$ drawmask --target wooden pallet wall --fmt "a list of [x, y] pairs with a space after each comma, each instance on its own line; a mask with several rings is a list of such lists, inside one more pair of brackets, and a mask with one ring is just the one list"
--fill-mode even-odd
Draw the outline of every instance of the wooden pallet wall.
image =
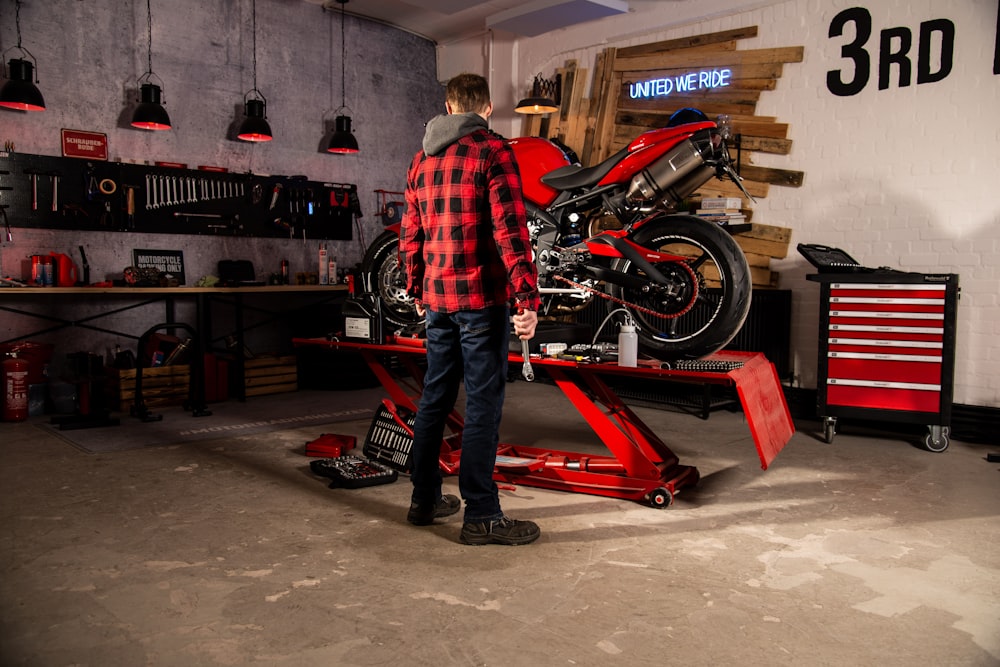
[[[560, 110], [548, 117], [524, 116], [522, 135], [556, 138], [574, 150], [585, 166], [597, 164], [626, 145], [646, 130], [664, 126], [672, 113], [683, 107], [696, 107], [713, 119], [720, 114], [729, 114], [734, 134], [741, 134], [740, 170], [748, 191], [756, 198], [766, 198], [771, 185], [797, 187], [802, 184], [804, 172], [755, 166], [753, 158], [755, 153], [789, 154], [791, 147], [788, 125], [774, 117], [757, 115], [756, 108], [761, 93], [774, 90], [786, 64], [802, 62], [804, 48], [800, 46], [745, 50], [738, 49], [739, 40], [755, 37], [759, 31], [754, 26], [624, 48], [609, 47], [596, 57], [590, 99], [583, 97], [588, 72], [570, 60], [557, 72], [563, 77]], [[723, 67], [732, 70], [730, 86], [705, 88], [686, 94], [648, 100], [629, 100], [628, 84], [651, 79], [670, 77], [698, 70]], [[743, 196], [734, 184], [713, 179], [693, 196]]]

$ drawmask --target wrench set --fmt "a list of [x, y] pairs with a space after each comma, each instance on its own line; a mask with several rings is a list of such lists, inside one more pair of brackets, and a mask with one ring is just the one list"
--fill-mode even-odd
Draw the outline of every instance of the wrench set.
[[245, 183], [241, 180], [186, 176], [181, 176], [146, 173], [145, 178], [145, 210], [153, 210], [167, 207], [245, 197]]

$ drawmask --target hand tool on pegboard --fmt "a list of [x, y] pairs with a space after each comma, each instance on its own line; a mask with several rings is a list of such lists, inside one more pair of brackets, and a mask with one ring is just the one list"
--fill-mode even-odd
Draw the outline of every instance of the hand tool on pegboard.
[[127, 184], [123, 186], [126, 191], [126, 212], [127, 230], [135, 230], [135, 192], [139, 186]]

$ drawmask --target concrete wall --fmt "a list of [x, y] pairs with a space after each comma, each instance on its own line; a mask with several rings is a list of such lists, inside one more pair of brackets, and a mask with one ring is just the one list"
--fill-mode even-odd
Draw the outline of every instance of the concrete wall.
[[[402, 191], [406, 169], [422, 138], [423, 123], [443, 109], [443, 91], [437, 81], [435, 48], [432, 42], [383, 25], [346, 16], [346, 100], [361, 151], [355, 156], [336, 156], [320, 151], [321, 141], [341, 102], [341, 15], [300, 0], [257, 0], [257, 87], [267, 99], [268, 120], [276, 137], [270, 143], [250, 144], [232, 138], [242, 115], [243, 95], [253, 87], [252, 13], [250, 0], [152, 0], [152, 70], [163, 81], [163, 96], [174, 129], [164, 132], [141, 131], [129, 127], [137, 79], [147, 70], [147, 11], [143, 0], [23, 0], [21, 12], [22, 45], [34, 55], [47, 110], [36, 114], [0, 110], [0, 139], [26, 154], [61, 155], [60, 128], [107, 133], [111, 160], [168, 161], [225, 167], [234, 172], [307, 176], [310, 180], [357, 184], [364, 215], [352, 241], [329, 244], [341, 267], [359, 263], [365, 246], [384, 228], [377, 214], [375, 190]], [[0, 275], [19, 275], [22, 259], [33, 253], [55, 251], [79, 257], [77, 246], [85, 245], [94, 280], [119, 274], [131, 261], [132, 248], [183, 249], [189, 284], [214, 271], [218, 259], [251, 259], [260, 272], [277, 272], [281, 258], [289, 259], [292, 272], [315, 269], [319, 240], [248, 239], [171, 235], [21, 229], [12, 219], [14, 242], [0, 244]], [[0, 2], [0, 47], [5, 50], [17, 44], [13, 2]], [[5, 313], [0, 316], [0, 340], [19, 335], [23, 322]], [[89, 335], [72, 343], [101, 350], [105, 342]]]
[[[913, 272], [947, 272], [961, 275], [954, 401], [971, 405], [1000, 407], [1000, 267], [1000, 205], [996, 196], [1000, 168], [1000, 125], [995, 121], [1000, 102], [1000, 77], [993, 72], [997, 43], [997, 4], [995, 0], [960, 0], [951, 4], [923, 0], [791, 0], [787, 2], [658, 1], [630, 0], [632, 13], [576, 26], [535, 38], [514, 40], [504, 57], [500, 47], [493, 53], [496, 107], [511, 109], [519, 95], [504, 93], [518, 88], [523, 94], [535, 73], [549, 75], [569, 58], [592, 72], [597, 53], [609, 46], [628, 46], [752, 25], [759, 26], [759, 37], [739, 43], [741, 49], [804, 45], [804, 63], [786, 65], [776, 91], [763, 93], [757, 111], [789, 124], [793, 148], [788, 156], [759, 155], [759, 165], [805, 171], [801, 188], [771, 187], [770, 195], [755, 206], [754, 221], [792, 228], [792, 243], [809, 242], [841, 247], [867, 266], [888, 266]], [[819, 288], [804, 278], [813, 269], [795, 252], [771, 267], [781, 272], [781, 287], [793, 290], [793, 363], [797, 384], [815, 388]], [[853, 78], [853, 62], [841, 56], [841, 48], [855, 38], [852, 26], [840, 37], [828, 37], [832, 19], [843, 10], [857, 5], [870, 10], [874, 32], [865, 46], [871, 55], [871, 80], [858, 95], [836, 97], [826, 88], [828, 70], [843, 70], [842, 79]], [[952, 72], [939, 82], [915, 84], [920, 23], [938, 19], [952, 21], [956, 32]], [[898, 68], [892, 68], [889, 87], [878, 90], [879, 32], [905, 26], [913, 35], [911, 85], [898, 86]], [[494, 116], [494, 129], [511, 137], [520, 133], [520, 119]], [[449, 70], [449, 49], [440, 51], [441, 70]], [[932, 70], [938, 69], [940, 46], [932, 45]], [[501, 71], [500, 62], [514, 63]]]

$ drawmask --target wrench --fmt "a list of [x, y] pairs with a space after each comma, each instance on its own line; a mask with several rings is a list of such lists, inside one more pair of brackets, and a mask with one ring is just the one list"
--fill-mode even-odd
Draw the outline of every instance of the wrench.
[[152, 207], [151, 194], [151, 190], [150, 186], [151, 176], [150, 174], [146, 174], [146, 187], [145, 191], [146, 199], [146, 205], [145, 203], [146, 210], [150, 210]]
[[[530, 360], [529, 340], [525, 339], [521, 339], [521, 349], [523, 360], [522, 371], [522, 375], [525, 380], [529, 382], [533, 382], [535, 377]], [[517, 312], [520, 314], [524, 311], [520, 307]]]

